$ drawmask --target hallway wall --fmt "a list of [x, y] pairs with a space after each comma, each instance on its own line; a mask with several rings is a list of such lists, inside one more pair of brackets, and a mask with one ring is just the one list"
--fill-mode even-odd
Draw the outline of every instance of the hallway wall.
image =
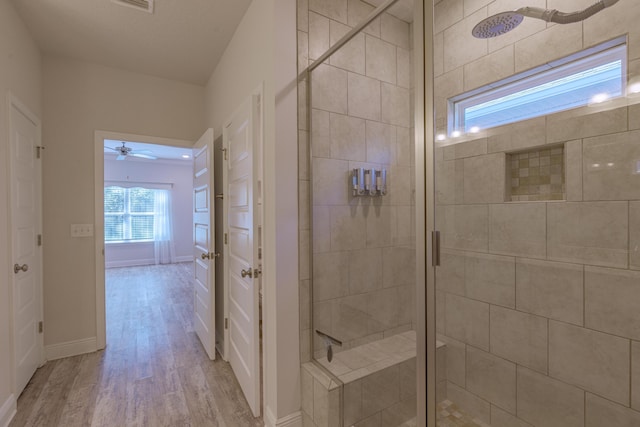
[[75, 60], [44, 56], [44, 106], [43, 141], [47, 148], [43, 168], [44, 218], [44, 267], [45, 345], [71, 343], [96, 337], [95, 278], [95, 238], [71, 238], [69, 234], [70, 223], [94, 223], [94, 131], [101, 130], [135, 134], [152, 135], [185, 140], [195, 140], [203, 130], [202, 114], [204, 103], [204, 91], [202, 87], [102, 66]]
[[6, 419], [14, 409], [16, 396], [12, 396], [12, 376], [13, 370], [11, 332], [11, 275], [8, 264], [10, 247], [8, 226], [9, 204], [9, 177], [7, 173], [8, 143], [9, 133], [7, 119], [8, 115], [6, 97], [9, 92], [15, 96], [35, 114], [42, 119], [42, 94], [41, 55], [31, 36], [11, 5], [5, 0], [1, 0], [0, 5], [0, 169], [0, 240], [0, 300], [0, 425], [4, 425]]

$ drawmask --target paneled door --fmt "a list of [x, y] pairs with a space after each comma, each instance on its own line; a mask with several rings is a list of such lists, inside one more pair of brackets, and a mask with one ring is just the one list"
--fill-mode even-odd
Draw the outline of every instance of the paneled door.
[[225, 254], [225, 275], [228, 287], [227, 300], [229, 325], [228, 354], [229, 361], [254, 415], [260, 416], [260, 348], [259, 325], [259, 290], [260, 286], [259, 243], [256, 239], [259, 227], [259, 198], [255, 159], [259, 145], [259, 96], [254, 95], [248, 98], [225, 127], [223, 133], [223, 141], [227, 156], [225, 176], [226, 229], [228, 234], [228, 242]]
[[195, 331], [210, 359], [215, 360], [215, 285], [214, 212], [214, 198], [211, 197], [213, 190], [214, 165], [213, 130], [209, 128], [196, 143], [193, 148], [193, 229], [194, 251], [194, 325]]
[[14, 344], [16, 371], [16, 396], [21, 393], [43, 360], [42, 319], [42, 284], [41, 217], [41, 167], [40, 129], [37, 120], [16, 100], [12, 99], [10, 113], [10, 154], [11, 194], [11, 229], [14, 323]]

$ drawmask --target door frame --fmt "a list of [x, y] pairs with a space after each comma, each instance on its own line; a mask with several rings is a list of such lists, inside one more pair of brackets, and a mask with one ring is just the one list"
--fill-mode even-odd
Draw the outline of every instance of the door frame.
[[194, 141], [144, 135], [133, 134], [122, 132], [95, 130], [94, 135], [94, 231], [95, 253], [96, 319], [96, 349], [100, 350], [106, 348], [106, 306], [105, 283], [104, 232], [104, 139], [111, 139], [179, 147], [192, 148]]
[[[36, 126], [36, 146], [42, 146], [42, 127], [40, 119], [15, 95], [10, 90], [7, 94], [7, 127], [8, 131], [7, 146], [7, 155], [5, 160], [8, 182], [8, 189], [7, 196], [9, 201], [7, 212], [7, 231], [8, 235], [7, 254], [8, 267], [13, 264], [13, 221], [12, 204], [13, 190], [12, 185], [13, 175], [10, 163], [11, 155], [11, 135], [12, 127], [11, 113], [14, 108], [22, 114]], [[13, 276], [9, 278], [9, 284], [10, 333], [11, 341], [10, 358], [12, 368], [10, 374], [10, 389], [12, 393], [16, 392], [16, 361], [15, 357], [16, 339], [14, 332], [15, 316]], [[38, 246], [38, 256], [40, 260], [40, 267], [37, 277], [37, 284], [39, 296], [39, 315], [40, 321], [44, 321], [43, 267], [44, 268], [43, 246]], [[43, 192], [42, 173], [42, 164], [40, 164], [40, 183], [36, 197], [38, 201], [39, 208], [37, 216], [37, 226], [41, 235], [43, 228], [43, 207], [42, 196]], [[39, 333], [37, 342], [40, 366], [45, 363], [44, 340], [44, 333]]]

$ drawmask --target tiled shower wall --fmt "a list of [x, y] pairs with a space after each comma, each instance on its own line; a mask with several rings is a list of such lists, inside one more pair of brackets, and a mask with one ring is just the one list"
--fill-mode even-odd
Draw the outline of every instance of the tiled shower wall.
[[[436, 226], [442, 233], [442, 266], [437, 269], [437, 327], [439, 338], [447, 344], [447, 398], [482, 421], [497, 426], [577, 427], [589, 426], [640, 426], [640, 145], [640, 99], [630, 97], [594, 107], [587, 107], [493, 129], [466, 142], [436, 148]], [[588, 7], [593, 0], [557, 0], [497, 1], [441, 0], [435, 5], [436, 105], [437, 128], [446, 129], [446, 98], [550, 61], [623, 34], [628, 34], [629, 78], [637, 78], [640, 67], [640, 8], [632, 1], [623, 1], [580, 24], [554, 25], [527, 18], [517, 30], [492, 40], [477, 40], [468, 36], [473, 25], [488, 15], [525, 6], [556, 8], [566, 12]], [[566, 201], [505, 202], [505, 161], [508, 153], [561, 144], [564, 148]]]
[[[342, 350], [412, 328], [414, 320], [415, 249], [413, 208], [414, 204], [411, 87], [411, 24], [385, 13], [312, 73], [311, 111], [307, 112], [306, 81], [299, 85], [300, 165], [300, 241], [302, 361], [312, 358], [311, 345], [315, 344], [316, 357], [327, 356], [323, 344], [316, 336], [314, 344], [309, 342], [310, 315], [308, 309], [313, 304], [314, 327], [343, 341]], [[299, 0], [298, 5], [299, 69], [318, 57], [369, 14], [375, 7], [358, 0]], [[380, 197], [352, 197], [349, 187], [350, 170], [357, 167], [387, 169], [388, 195]], [[309, 135], [313, 152], [313, 184], [309, 172]], [[313, 185], [313, 225], [310, 219], [309, 200]], [[309, 246], [312, 225], [313, 229], [313, 249]], [[312, 296], [309, 291], [312, 274], [314, 279]], [[313, 273], [309, 266], [313, 255]]]

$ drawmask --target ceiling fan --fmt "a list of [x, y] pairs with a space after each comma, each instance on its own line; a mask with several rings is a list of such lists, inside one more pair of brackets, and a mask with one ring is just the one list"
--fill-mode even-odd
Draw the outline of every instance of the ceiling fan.
[[125, 147], [125, 142], [122, 142], [122, 146], [113, 148], [111, 147], [104, 147], [116, 151], [118, 154], [116, 160], [125, 160], [129, 156], [155, 160], [158, 157], [153, 156], [151, 150], [135, 150], [129, 147]]

